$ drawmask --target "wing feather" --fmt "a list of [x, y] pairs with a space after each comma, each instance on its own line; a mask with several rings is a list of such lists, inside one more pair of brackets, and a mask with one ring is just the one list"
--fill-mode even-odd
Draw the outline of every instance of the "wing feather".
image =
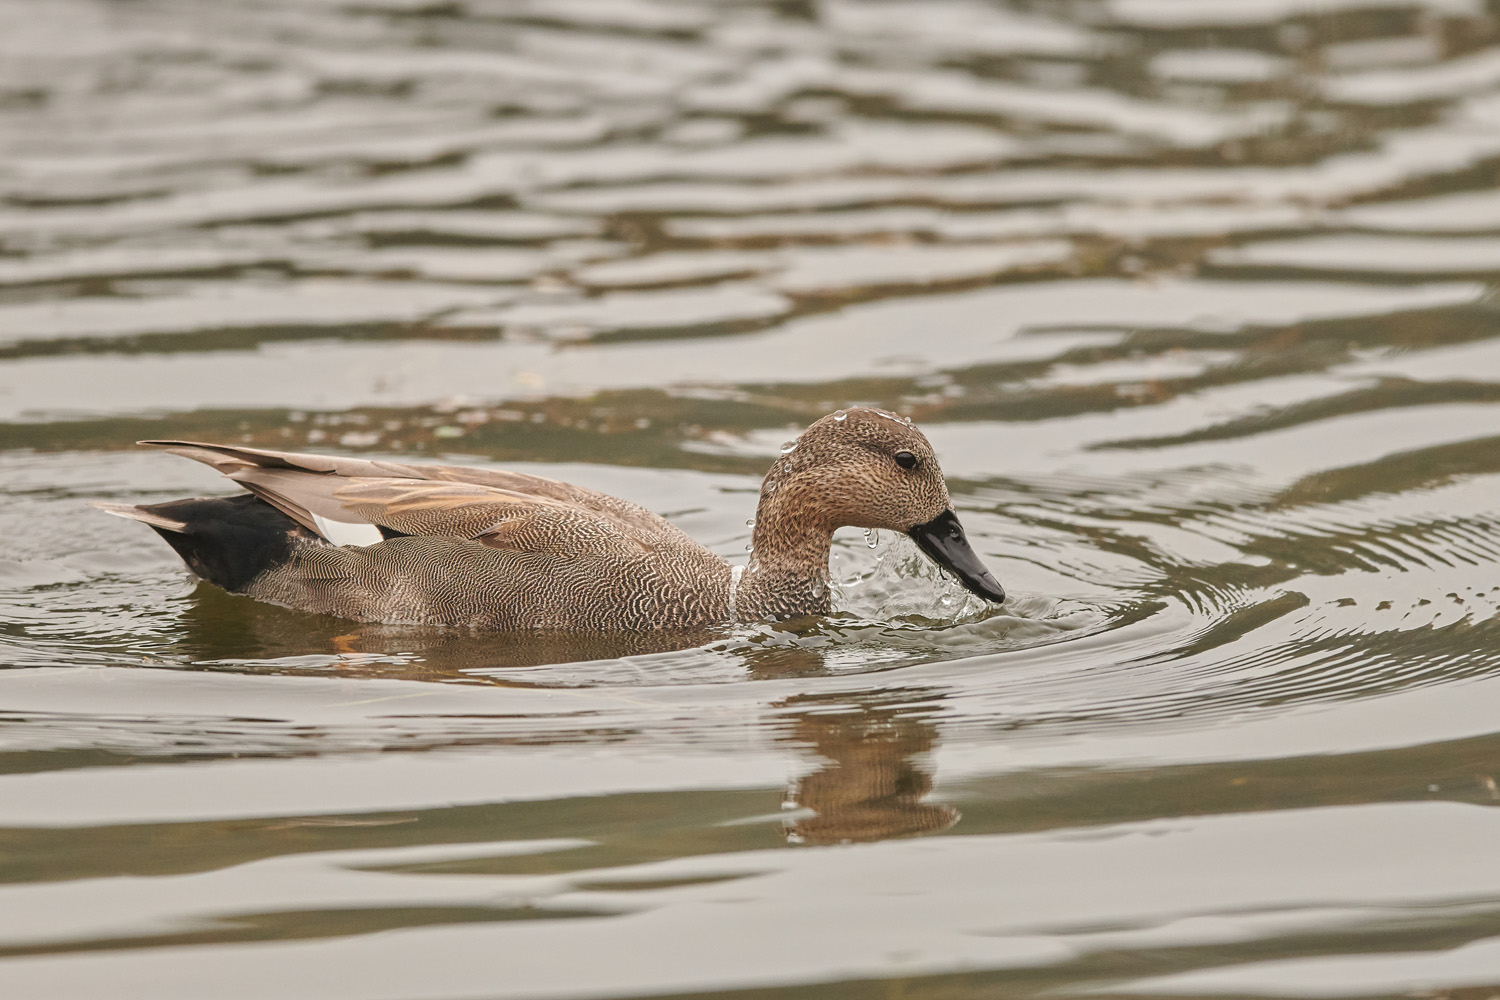
[[329, 534], [353, 537], [360, 533], [327, 532], [318, 521], [360, 526], [376, 525], [409, 535], [444, 535], [472, 539], [492, 547], [572, 558], [584, 553], [628, 550], [637, 555], [665, 544], [696, 544], [666, 520], [630, 502], [558, 481], [516, 472], [441, 465], [415, 465], [350, 457], [288, 452], [196, 442], [163, 440], [139, 442], [207, 464], [321, 537], [333, 541]]
[[156, 447], [206, 464], [241, 482], [240, 474], [250, 469], [295, 471], [320, 474], [333, 479], [413, 479], [484, 486], [527, 497], [558, 502], [607, 517], [642, 542], [653, 545], [694, 544], [689, 537], [659, 515], [615, 496], [552, 479], [513, 471], [445, 465], [410, 464], [342, 456], [277, 451], [239, 446], [175, 440], [151, 440], [138, 443]]

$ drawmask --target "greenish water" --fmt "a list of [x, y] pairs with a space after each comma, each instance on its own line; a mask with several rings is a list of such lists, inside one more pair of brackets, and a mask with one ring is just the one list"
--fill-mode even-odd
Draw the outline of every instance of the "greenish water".
[[[523, 997], [1488, 997], [1500, 988], [1500, 271], [1500, 11], [1478, 0], [1101, 0], [1071, 3], [638, 0], [288, 1], [0, 0], [0, 787], [0, 996], [441, 1000]], [[357, 625], [256, 604], [194, 583], [154, 534], [87, 506], [228, 491], [210, 470], [131, 446], [136, 438], [172, 437], [506, 465], [610, 491], [661, 512], [730, 560], [743, 560], [758, 482], [781, 442], [824, 412], [859, 402], [909, 413], [934, 442], [968, 534], [1014, 599], [986, 612], [895, 539], [839, 535], [840, 613], [821, 621], [685, 635], [556, 638]]]

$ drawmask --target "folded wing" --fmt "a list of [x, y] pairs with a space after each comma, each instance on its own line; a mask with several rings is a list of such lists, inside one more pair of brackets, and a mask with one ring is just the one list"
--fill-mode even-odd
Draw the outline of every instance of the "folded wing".
[[589, 553], [603, 553], [623, 547], [637, 553], [689, 539], [664, 519], [624, 500], [549, 479], [512, 472], [455, 466], [419, 465], [178, 441], [143, 442], [207, 464], [314, 533], [337, 545], [376, 543], [391, 534], [448, 536], [474, 540], [495, 548], [547, 553], [564, 559]]

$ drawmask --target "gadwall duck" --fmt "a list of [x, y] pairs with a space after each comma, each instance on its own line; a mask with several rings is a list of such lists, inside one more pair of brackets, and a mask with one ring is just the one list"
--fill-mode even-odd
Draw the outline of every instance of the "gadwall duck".
[[874, 408], [856, 408], [824, 416], [783, 449], [764, 480], [756, 513], [749, 565], [736, 569], [654, 513], [621, 499], [570, 484], [516, 472], [390, 462], [181, 441], [140, 442], [207, 464], [250, 491], [236, 497], [188, 499], [144, 506], [97, 504], [110, 513], [144, 522], [161, 534], [198, 576], [227, 590], [281, 606], [356, 620], [506, 630], [540, 629], [594, 631], [682, 628], [731, 621], [754, 621], [830, 612], [829, 560], [833, 532], [843, 525], [905, 532], [932, 559], [978, 596], [999, 604], [1005, 592], [967, 543], [930, 444], [908, 419]]

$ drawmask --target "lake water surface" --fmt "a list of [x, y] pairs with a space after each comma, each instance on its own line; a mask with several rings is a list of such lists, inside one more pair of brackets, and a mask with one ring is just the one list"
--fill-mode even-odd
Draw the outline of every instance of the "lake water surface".
[[[764, 0], [0, 0], [0, 941], [0, 997], [17, 998], [472, 1000], [487, 998], [1489, 997], [1500, 990], [1500, 193], [1500, 4], [1478, 0]], [[936, 446], [968, 534], [1014, 599], [989, 610], [940, 577], [904, 540], [840, 533], [838, 615], [682, 637], [507, 636], [340, 623], [197, 587], [153, 533], [88, 507], [231, 491], [209, 470], [131, 444], [163, 436], [503, 465], [606, 489], [663, 513], [729, 559], [743, 561], [759, 479], [782, 442], [823, 413], [861, 402], [912, 415]]]

